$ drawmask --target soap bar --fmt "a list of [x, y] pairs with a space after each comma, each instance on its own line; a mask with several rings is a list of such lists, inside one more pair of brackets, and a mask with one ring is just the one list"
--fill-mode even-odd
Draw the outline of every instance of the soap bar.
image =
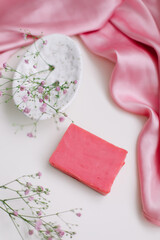
[[120, 169], [124, 164], [124, 160], [126, 156], [127, 151], [121, 148], [117, 147], [110, 143], [83, 129], [79, 127], [74, 124], [71, 124], [65, 133], [60, 142], [58, 146], [51, 156], [49, 161], [51, 165], [74, 178], [78, 180], [100, 193], [104, 195], [110, 192], [111, 187], [114, 180]]

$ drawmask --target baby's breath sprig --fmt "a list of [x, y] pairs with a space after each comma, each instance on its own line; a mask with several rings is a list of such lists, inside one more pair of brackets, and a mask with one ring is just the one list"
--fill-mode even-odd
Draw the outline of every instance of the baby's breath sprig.
[[[10, 218], [18, 232], [20, 237], [24, 240], [24, 235], [21, 231], [20, 222], [24, 222], [28, 233], [28, 235], [38, 235], [40, 239], [52, 240], [53, 239], [61, 240], [63, 237], [67, 237], [71, 238], [77, 233], [71, 229], [78, 224], [70, 223], [63, 219], [64, 214], [71, 213], [78, 217], [82, 216], [81, 215], [81, 208], [70, 209], [70, 210], [48, 214], [47, 215], [46, 211], [49, 207], [50, 202], [47, 198], [51, 190], [40, 185], [34, 185], [32, 181], [35, 179], [40, 179], [43, 173], [39, 172], [38, 173], [29, 175], [24, 175], [16, 179], [5, 184], [0, 186], [0, 191], [7, 191], [15, 195], [9, 198], [0, 199], [0, 210], [4, 211]], [[17, 202], [17, 208], [13, 208], [13, 201], [15, 206]], [[53, 218], [53, 222], [49, 219]], [[18, 207], [22, 204], [22, 207]]]
[[[26, 41], [31, 38], [33, 39], [35, 48], [35, 52], [30, 52], [28, 49], [22, 59], [24, 58], [24, 64], [30, 64], [29, 56], [31, 56], [34, 61], [40, 57], [44, 64], [44, 68], [39, 71], [36, 71], [37, 67], [37, 63], [34, 63], [32, 67], [34, 71], [30, 73], [26, 74], [23, 73], [14, 68], [7, 63], [3, 63], [3, 68], [4, 72], [0, 71], [0, 100], [2, 100], [0, 103], [7, 103], [15, 97], [18, 93], [19, 101], [16, 105], [20, 111], [32, 119], [33, 118], [31, 114], [32, 110], [33, 110], [31, 106], [34, 106], [36, 112], [39, 111], [39, 116], [35, 122], [34, 118], [32, 123], [33, 127], [27, 134], [28, 137], [36, 137], [37, 130], [37, 126], [40, 120], [45, 116], [51, 116], [56, 118], [56, 122], [63, 122], [66, 118], [73, 122], [66, 113], [62, 112], [59, 106], [59, 101], [65, 97], [68, 93], [69, 88], [72, 86], [74, 91], [75, 90], [73, 86], [77, 84], [77, 80], [61, 83], [57, 80], [51, 84], [47, 84], [47, 80], [51, 73], [55, 70], [55, 66], [48, 63], [41, 55], [40, 51], [36, 45], [36, 40], [39, 39], [42, 41], [42, 47], [46, 46], [48, 42], [42, 36], [43, 34], [36, 36], [32, 35], [29, 31], [24, 31], [23, 36], [24, 40]], [[16, 132], [21, 129], [24, 129], [29, 124], [14, 124], [17, 128]], [[17, 78], [5, 76], [7, 72], [14, 74]], [[16, 81], [16, 84], [13, 84], [13, 82]], [[48, 111], [49, 109], [54, 111]], [[19, 54], [17, 57], [20, 58]], [[53, 97], [54, 99], [54, 105], [53, 102]]]

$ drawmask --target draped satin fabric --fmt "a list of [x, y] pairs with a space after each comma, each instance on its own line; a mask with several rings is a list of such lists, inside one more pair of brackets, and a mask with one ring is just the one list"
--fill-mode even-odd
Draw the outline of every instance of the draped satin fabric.
[[22, 0], [6, 0], [0, 2], [0, 67], [17, 48], [32, 43], [32, 39], [25, 41], [22, 35], [23, 29], [27, 29], [34, 35], [40, 35], [42, 31], [44, 35], [54, 33], [62, 33], [70, 35], [79, 34], [81, 38], [91, 51], [96, 54], [115, 62], [115, 66], [110, 83], [110, 92], [114, 100], [119, 106], [127, 111], [137, 114], [146, 116], [148, 118], [142, 130], [138, 140], [138, 162], [143, 212], [145, 217], [153, 223], [160, 226], [160, 184], [159, 133], [159, 98], [160, 36], [160, 0], [154, 0], [75, 0], [34, 0], [30, 1]]

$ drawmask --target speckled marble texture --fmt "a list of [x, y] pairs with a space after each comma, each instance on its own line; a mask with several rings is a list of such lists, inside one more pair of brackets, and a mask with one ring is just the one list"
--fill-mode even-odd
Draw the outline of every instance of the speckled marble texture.
[[[62, 111], [66, 108], [74, 97], [79, 85], [82, 75], [82, 60], [80, 52], [78, 47], [74, 41], [67, 36], [60, 34], [52, 34], [39, 39], [33, 44], [30, 47], [25, 54], [21, 59], [17, 67], [17, 71], [14, 75], [13, 88], [13, 98], [15, 103], [19, 109], [21, 111], [29, 117], [38, 120], [38, 119], [42, 120], [52, 118], [55, 113], [54, 108], [59, 109]], [[65, 95], [62, 90], [59, 93], [59, 98], [56, 97], [57, 93], [55, 89], [52, 89], [50, 92], [49, 99], [44, 101], [48, 104], [47, 105], [44, 113], [40, 110], [43, 103], [38, 100], [42, 98], [42, 93], [38, 93], [38, 87], [43, 80], [45, 81], [45, 87], [51, 87], [54, 82], [59, 81], [59, 85], [64, 84], [67, 80], [69, 87]], [[55, 67], [54, 71], [49, 71], [49, 64]], [[17, 86], [25, 88], [23, 90], [17, 89]], [[27, 114], [24, 110], [25, 108], [30, 109]], [[25, 96], [28, 98], [26, 102], [24, 102]], [[72, 84], [75, 80], [77, 84]], [[28, 91], [33, 93], [28, 95]], [[17, 73], [20, 72], [21, 74]]]

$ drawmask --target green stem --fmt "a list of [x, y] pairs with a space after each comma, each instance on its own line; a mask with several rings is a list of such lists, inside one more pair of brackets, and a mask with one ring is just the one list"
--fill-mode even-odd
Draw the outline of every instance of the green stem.
[[27, 177], [31, 177], [31, 175], [24, 175], [22, 176], [17, 178], [5, 184], [0, 186], [0, 188], [6, 188], [4, 187], [12, 183], [18, 181], [21, 185], [21, 181], [20, 183], [19, 179]]
[[[34, 226], [29, 220], [25, 219], [22, 215], [18, 214], [17, 217], [23, 220], [29, 224], [33, 227]], [[6, 208], [6, 206], [14, 212], [14, 210], [11, 206], [10, 208], [10, 204], [9, 206], [3, 199], [3, 203], [5, 207]], [[13, 213], [6, 212], [8, 213], [10, 217], [15, 214]], [[8, 209], [6, 209], [6, 210], [7, 210]]]
[[[22, 239], [23, 240], [24, 240], [24, 239], [19, 230], [15, 222], [14, 221], [14, 220], [11, 214], [7, 212], [7, 209], [5, 205], [4, 205], [6, 209], [6, 211], [14, 225], [17, 230], [19, 234]], [[4, 208], [3, 210], [5, 211]]]
[[15, 80], [21, 80], [23, 78], [18, 78], [14, 79], [7, 77], [3, 76], [2, 78], [7, 80], [11, 80], [9, 81], [11, 82]]
[[0, 205], [0, 208], [8, 214], [10, 214], [6, 211], [8, 210], [6, 210], [2, 207]]
[[39, 52], [39, 55], [44, 62], [49, 66], [49, 64], [47, 62], [41, 55], [37, 48], [36, 43], [34, 41], [34, 45], [37, 51], [38, 52]]
[[12, 95], [5, 93], [3, 93], [4, 96], [8, 96], [12, 98]]
[[19, 230], [15, 222], [14, 221], [12, 216], [10, 215], [9, 215], [13, 223], [19, 234], [22, 240], [25, 240]]
[[2, 91], [7, 91], [18, 87], [16, 86], [17, 87], [13, 87], [2, 89], [0, 90]]
[[14, 69], [10, 66], [9, 65], [7, 66], [11, 69], [8, 70], [19, 73], [20, 75], [24, 77], [24, 75], [20, 72], [15, 69]]
[[27, 201], [23, 198], [21, 196], [19, 193], [17, 193], [24, 202], [28, 207], [30, 209], [33, 215], [33, 212], [30, 206]]
[[47, 102], [43, 102], [45, 103], [54, 110], [55, 110], [56, 113], [58, 113], [58, 109], [57, 109], [53, 107], [49, 104]]
[[28, 78], [39, 73], [45, 72], [50, 70], [48, 69], [44, 70], [42, 70], [38, 72], [36, 72], [32, 74], [29, 75]]
[[37, 193], [31, 195], [20, 197], [12, 198], [8, 199], [4, 199], [3, 201], [7, 201], [14, 200], [22, 199], [23, 197], [23, 199], [26, 198], [27, 198], [37, 195]]
[[28, 124], [22, 124], [24, 125], [20, 124], [14, 124], [12, 125], [16, 127], [17, 126], [21, 128], [29, 126], [30, 126], [34, 123], [30, 123]]
[[13, 81], [14, 80], [10, 80], [0, 85], [0, 87], [1, 87], [8, 83]]
[[60, 239], [61, 240], [61, 239], [58, 234], [53, 227], [53, 226], [44, 220], [42, 218], [42, 220], [45, 224], [53, 229], [55, 234], [57, 235], [58, 239]]
[[[58, 212], [53, 214], [44, 215], [39, 217], [39, 218], [43, 218], [53, 216], [59, 216], [57, 215], [69, 212], [73, 212], [75, 210], [73, 209], [69, 210], [65, 210], [67, 211]], [[37, 218], [33, 216], [21, 215], [25, 217], [35, 218]]]
[[14, 209], [9, 205], [4, 201], [6, 200], [3, 200], [4, 207], [5, 206], [6, 206], [14, 212]]
[[49, 71], [49, 72], [45, 79], [43, 80], [46, 80], [48, 78], [51, 73], [51, 71]]

